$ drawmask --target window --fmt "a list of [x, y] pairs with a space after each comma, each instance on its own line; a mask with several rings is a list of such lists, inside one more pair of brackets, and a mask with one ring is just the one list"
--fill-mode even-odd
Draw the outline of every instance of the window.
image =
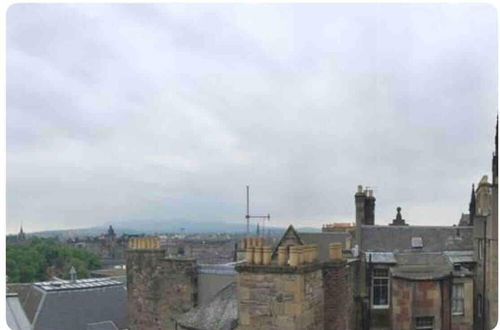
[[463, 315], [464, 313], [464, 285], [465, 284], [462, 283], [458, 284], [453, 284], [452, 293], [452, 314], [455, 315]]
[[373, 269], [372, 284], [372, 306], [376, 308], [383, 308], [389, 306], [389, 275], [387, 269]]
[[430, 316], [425, 316], [427, 317], [417, 317], [416, 320], [416, 325], [415, 329], [420, 330], [433, 330], [433, 321], [434, 317]]
[[411, 244], [412, 248], [416, 249], [419, 248], [423, 248], [423, 242], [422, 237], [412, 237], [411, 240]]

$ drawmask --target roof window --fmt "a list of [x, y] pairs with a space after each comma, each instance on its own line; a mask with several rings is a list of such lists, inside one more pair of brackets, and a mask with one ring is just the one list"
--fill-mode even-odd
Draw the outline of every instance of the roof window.
[[412, 237], [411, 240], [411, 247], [414, 249], [419, 249], [423, 248], [423, 242], [422, 237]]

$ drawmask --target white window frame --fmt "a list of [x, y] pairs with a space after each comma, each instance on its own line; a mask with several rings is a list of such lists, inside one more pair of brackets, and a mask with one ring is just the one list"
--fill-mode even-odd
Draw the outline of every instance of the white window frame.
[[[465, 310], [464, 303], [465, 302], [464, 295], [464, 283], [454, 283], [452, 286], [452, 315], [464, 315], [464, 308]], [[458, 307], [459, 305], [461, 309], [457, 311]]]
[[[390, 282], [389, 269], [387, 268], [376, 267], [372, 269], [371, 280], [371, 305], [373, 309], [388, 309], [390, 306], [390, 299], [391, 295], [390, 286]], [[376, 305], [375, 302], [374, 287], [374, 283], [376, 279], [379, 280], [387, 280], [387, 304], [383, 305]], [[377, 270], [383, 270], [387, 272], [387, 275], [383, 276], [378, 275], [374, 275]]]

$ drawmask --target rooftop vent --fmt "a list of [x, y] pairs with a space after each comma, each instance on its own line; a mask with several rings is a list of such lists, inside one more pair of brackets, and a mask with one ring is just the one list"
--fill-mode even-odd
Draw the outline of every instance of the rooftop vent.
[[414, 249], [418, 249], [423, 248], [423, 242], [422, 237], [412, 237], [411, 240], [411, 247]]

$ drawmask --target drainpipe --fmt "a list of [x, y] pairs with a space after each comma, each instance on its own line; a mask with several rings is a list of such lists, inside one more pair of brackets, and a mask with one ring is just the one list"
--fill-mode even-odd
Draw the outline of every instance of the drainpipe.
[[372, 254], [370, 254], [369, 257], [368, 265], [367, 282], [368, 282], [367, 289], [368, 287], [367, 294], [368, 298], [367, 311], [368, 312], [367, 319], [367, 330], [369, 330], [371, 325], [371, 292], [372, 288], [371, 285], [372, 265]]
[[483, 265], [483, 290], [482, 301], [483, 299], [482, 306], [482, 326], [483, 330], [487, 330], [486, 319], [485, 307], [486, 305], [486, 241], [487, 243], [486, 236], [486, 218], [487, 220], [486, 216], [484, 219], [483, 228], [483, 259], [482, 257]]
[[[452, 302], [453, 304], [452, 298], [453, 300], [452, 295], [453, 286], [452, 275], [453, 275], [452, 271], [450, 271], [449, 280], [449, 329], [451, 330], [452, 328]], [[465, 303], [464, 306], [465, 308]]]

